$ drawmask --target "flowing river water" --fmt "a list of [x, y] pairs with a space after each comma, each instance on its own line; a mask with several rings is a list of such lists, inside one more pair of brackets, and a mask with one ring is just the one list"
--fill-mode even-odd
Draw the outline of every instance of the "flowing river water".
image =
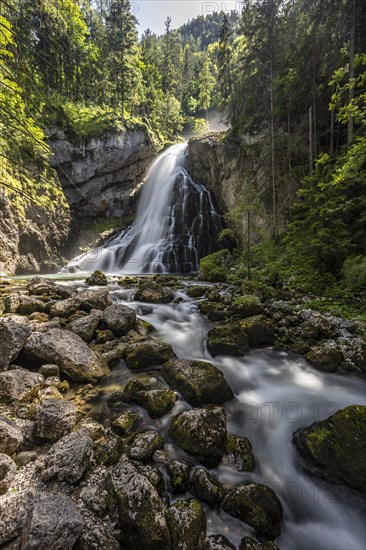
[[[222, 370], [235, 395], [235, 399], [225, 404], [229, 433], [246, 436], [251, 441], [256, 461], [256, 467], [253, 473], [238, 472], [232, 466], [222, 465], [210, 471], [227, 487], [251, 481], [265, 483], [274, 489], [284, 507], [284, 523], [281, 536], [276, 542], [282, 550], [363, 550], [365, 546], [365, 510], [362, 498], [347, 489], [329, 484], [306, 474], [300, 467], [296, 450], [292, 443], [292, 432], [327, 417], [337, 410], [352, 404], [366, 404], [364, 381], [356, 377], [327, 374], [315, 370], [301, 357], [294, 354], [268, 349], [253, 351], [241, 357], [220, 356], [212, 359], [205, 346], [207, 331], [213, 324], [203, 317], [197, 307], [198, 300], [189, 298], [183, 291], [177, 291], [178, 303], [152, 305], [148, 315], [140, 302], [133, 301], [135, 290], [113, 284], [108, 287], [115, 301], [127, 305], [135, 310], [140, 318], [153, 324], [156, 330], [151, 335], [171, 344], [178, 357], [209, 360]], [[140, 373], [130, 372], [122, 361], [113, 371], [112, 376], [103, 384], [92, 414], [108, 423], [111, 414], [106, 401], [115, 390], [122, 389], [130, 378], [137, 377], [154, 385], [164, 385], [157, 368]], [[206, 506], [209, 534], [223, 533], [238, 547], [243, 536], [254, 533], [246, 524], [232, 518], [222, 511], [214, 511]], [[190, 406], [180, 398], [173, 411], [159, 420], [152, 420], [140, 409], [145, 418], [145, 427], [152, 427], [161, 432], [166, 442], [165, 449], [170, 456], [193, 459], [174, 446], [169, 439], [168, 430], [172, 415]], [[69, 284], [81, 288], [86, 286], [75, 281]]]

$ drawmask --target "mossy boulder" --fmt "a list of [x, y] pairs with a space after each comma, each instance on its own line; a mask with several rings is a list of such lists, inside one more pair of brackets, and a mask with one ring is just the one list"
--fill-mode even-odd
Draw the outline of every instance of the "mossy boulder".
[[101, 317], [101, 324], [102, 328], [108, 329], [112, 331], [114, 335], [119, 337], [125, 335], [135, 326], [136, 322], [136, 314], [134, 310], [122, 304], [114, 304], [105, 309]]
[[121, 396], [122, 399], [127, 402], [134, 402], [146, 409], [151, 418], [159, 418], [171, 411], [175, 404], [176, 400], [176, 396], [174, 392], [168, 389], [154, 389], [150, 390], [146, 389], [144, 385], [136, 379], [132, 379], [127, 384]]
[[238, 471], [254, 471], [255, 467], [255, 461], [251, 445], [249, 440], [245, 437], [238, 436], [232, 435], [227, 436], [227, 452], [224, 458], [224, 462], [228, 464], [232, 464], [236, 467]]
[[234, 313], [238, 315], [242, 318], [250, 317], [262, 314], [264, 310], [261, 302], [258, 296], [254, 295], [245, 295], [236, 298], [232, 306]]
[[215, 534], [217, 535], [211, 535], [207, 537], [205, 545], [204, 550], [236, 550], [236, 549], [235, 545], [230, 542], [226, 537], [220, 534]]
[[95, 286], [104, 286], [108, 285], [108, 281], [107, 277], [102, 271], [98, 270], [97, 270], [88, 278], [87, 278], [85, 282], [90, 285]]
[[135, 342], [127, 346], [125, 355], [125, 359], [127, 367], [132, 370], [136, 370], [161, 365], [175, 356], [172, 347], [167, 343], [158, 340], [149, 339]]
[[207, 406], [190, 410], [183, 411], [173, 418], [169, 431], [169, 434], [175, 444], [189, 454], [197, 458], [200, 462], [209, 467], [215, 466], [220, 463], [226, 449], [226, 445], [227, 431], [225, 410], [221, 407], [207, 405]]
[[118, 435], [125, 436], [137, 430], [142, 423], [143, 420], [141, 415], [135, 411], [131, 410], [125, 411], [118, 417], [112, 422], [112, 428]]
[[161, 435], [156, 430], [150, 430], [131, 437], [128, 443], [127, 453], [130, 459], [137, 460], [144, 462], [150, 461], [156, 450], [163, 449], [164, 445], [164, 441]]
[[195, 468], [192, 474], [190, 487], [192, 494], [202, 501], [213, 507], [217, 506], [221, 501], [225, 493], [224, 489], [218, 479], [212, 475], [203, 468]]
[[134, 297], [136, 301], [146, 302], [153, 303], [168, 303], [172, 301], [174, 297], [173, 292], [169, 288], [161, 286], [153, 281], [142, 284], [139, 288]]
[[225, 249], [219, 251], [205, 257], [200, 260], [200, 265], [198, 277], [200, 280], [212, 282], [225, 282], [228, 274], [228, 268], [232, 265], [233, 261], [232, 255], [229, 250]]
[[251, 317], [240, 322], [240, 326], [241, 330], [247, 335], [250, 348], [255, 348], [268, 345], [273, 345], [275, 341], [275, 335], [273, 323], [261, 315], [258, 316]]
[[323, 372], [336, 372], [342, 365], [344, 358], [342, 351], [336, 348], [325, 345], [321, 345], [314, 348], [305, 355], [306, 359], [317, 369]]
[[209, 287], [201, 285], [192, 285], [187, 288], [186, 291], [187, 296], [194, 298], [198, 298], [203, 296], [209, 288]]
[[209, 330], [207, 341], [207, 348], [212, 356], [223, 355], [239, 356], [249, 350], [248, 336], [241, 328], [241, 326], [235, 323], [225, 325], [217, 326]]
[[164, 363], [161, 374], [167, 383], [176, 390], [180, 392], [189, 403], [194, 406], [199, 406], [207, 404], [221, 404], [229, 400], [233, 399], [234, 395], [230, 387], [226, 381], [221, 371], [215, 366], [208, 362], [179, 359], [174, 359]]
[[121, 546], [126, 548], [135, 549], [163, 550], [171, 548], [169, 532], [165, 515], [165, 507], [156, 489], [146, 477], [137, 471], [137, 469], [124, 455], [110, 472], [108, 486], [112, 510], [116, 518], [117, 524], [121, 531]]
[[165, 515], [170, 535], [171, 543], [171, 547], [175, 550], [203, 550], [206, 537], [206, 533], [207, 525], [205, 513], [200, 503], [195, 499], [179, 500], [167, 509]]
[[364, 492], [366, 491], [366, 465], [365, 461], [366, 451], [366, 406], [353, 405], [340, 410], [326, 420], [314, 424], [307, 428], [295, 432], [292, 439], [302, 458], [304, 467], [312, 473], [334, 483], [343, 484]]
[[96, 344], [104, 344], [113, 340], [114, 340], [115, 336], [111, 330], [96, 330], [95, 335], [95, 340]]
[[265, 485], [254, 483], [243, 485], [229, 492], [224, 498], [221, 503], [222, 509], [230, 515], [244, 522], [252, 527], [256, 532], [259, 535], [269, 539], [274, 539], [280, 535], [283, 512], [281, 503], [272, 489]]
[[169, 479], [169, 485], [172, 492], [174, 494], [184, 493], [188, 491], [190, 479], [191, 466], [189, 462], [182, 460], [175, 459], [170, 461], [166, 465], [166, 469]]
[[262, 539], [258, 539], [251, 537], [244, 537], [240, 543], [239, 550], [279, 550], [279, 547], [272, 541]]
[[160, 495], [164, 492], [165, 488], [165, 481], [164, 474], [156, 467], [149, 464], [145, 464], [138, 462], [134, 462], [134, 464], [140, 474], [144, 475], [155, 488]]
[[203, 315], [207, 315], [210, 320], [215, 322], [218, 321], [223, 321], [228, 319], [232, 317], [233, 311], [225, 304], [217, 302], [212, 302], [208, 300], [204, 300], [199, 303], [198, 307], [200, 311]]

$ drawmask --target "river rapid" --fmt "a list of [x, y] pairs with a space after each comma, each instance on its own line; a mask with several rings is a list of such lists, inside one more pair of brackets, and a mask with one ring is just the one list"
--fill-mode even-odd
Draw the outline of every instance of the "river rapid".
[[[256, 464], [254, 473], [240, 472], [225, 464], [211, 470], [225, 486], [230, 487], [252, 481], [263, 483], [273, 488], [280, 499], [284, 509], [284, 522], [281, 535], [276, 542], [282, 550], [361, 550], [365, 548], [365, 510], [362, 498], [346, 488], [334, 486], [306, 474], [300, 466], [296, 450], [292, 443], [292, 433], [298, 429], [324, 419], [343, 407], [353, 404], [366, 404], [364, 381], [356, 377], [322, 373], [312, 368], [301, 356], [271, 349], [256, 350], [239, 357], [220, 356], [213, 359], [206, 349], [206, 333], [213, 324], [202, 316], [197, 307], [198, 300], [190, 298], [182, 291], [176, 291], [176, 303], [151, 305], [151, 311], [146, 315], [146, 305], [133, 300], [135, 290], [111, 284], [108, 288], [115, 302], [122, 303], [134, 309], [140, 318], [151, 323], [156, 328], [152, 336], [170, 343], [179, 358], [209, 360], [223, 372], [235, 395], [235, 399], [225, 404], [229, 433], [248, 437], [253, 447]], [[130, 377], [139, 378], [152, 384], [163, 385], [158, 368], [138, 373], [129, 371], [123, 361], [113, 370], [111, 377], [101, 385], [98, 399], [94, 402], [91, 414], [108, 424], [112, 416], [106, 402], [113, 392], [124, 387]], [[237, 546], [245, 535], [253, 535], [252, 529], [221, 511], [214, 511], [205, 505], [208, 522], [208, 534], [222, 533]], [[168, 436], [168, 429], [172, 416], [190, 406], [180, 398], [173, 411], [159, 420], [151, 420], [143, 409], [138, 409], [145, 417], [145, 426], [159, 430], [166, 441], [165, 449], [169, 456], [187, 458], [195, 464], [193, 459], [173, 445]], [[85, 284], [75, 281], [62, 283], [85, 289]]]

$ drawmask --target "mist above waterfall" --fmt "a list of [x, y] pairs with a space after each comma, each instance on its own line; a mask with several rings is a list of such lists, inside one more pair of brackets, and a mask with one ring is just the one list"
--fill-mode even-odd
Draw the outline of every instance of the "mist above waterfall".
[[194, 181], [185, 169], [185, 158], [187, 150], [187, 142], [171, 146], [156, 158], [149, 170], [141, 195], [135, 220], [132, 226], [110, 239], [103, 246], [73, 260], [70, 265], [84, 271], [99, 269], [112, 273], [191, 273], [198, 271], [200, 258], [221, 248], [216, 238], [222, 228], [220, 216], [209, 191], [202, 185]]

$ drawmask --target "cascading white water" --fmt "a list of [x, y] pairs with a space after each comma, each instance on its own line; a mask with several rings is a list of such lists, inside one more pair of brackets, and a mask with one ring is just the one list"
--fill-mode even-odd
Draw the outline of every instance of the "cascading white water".
[[99, 269], [111, 273], [153, 273], [176, 272], [186, 273], [197, 271], [200, 256], [208, 254], [218, 249], [216, 237], [221, 229], [220, 217], [214, 205], [209, 191], [192, 180], [184, 166], [187, 143], [183, 143], [172, 146], [158, 156], [150, 168], [142, 192], [135, 220], [132, 226], [111, 239], [101, 247], [73, 260], [69, 266], [85, 271]]

